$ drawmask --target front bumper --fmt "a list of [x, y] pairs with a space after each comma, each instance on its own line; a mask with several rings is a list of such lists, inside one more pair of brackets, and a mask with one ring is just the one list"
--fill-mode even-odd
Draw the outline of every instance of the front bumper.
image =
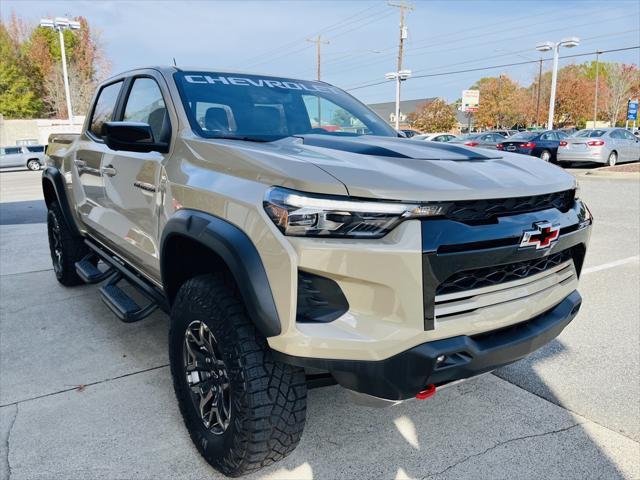
[[[384, 360], [376, 361], [364, 361], [294, 357], [278, 352], [273, 352], [280, 361], [304, 367], [329, 371], [340, 385], [353, 391], [389, 400], [403, 400], [411, 398], [430, 384], [441, 385], [480, 374], [517, 361], [551, 341], [573, 320], [581, 307], [581, 296], [576, 290], [550, 310], [530, 320], [497, 330], [471, 336], [465, 335], [424, 343]], [[444, 356], [445, 360], [438, 364], [439, 356]]]

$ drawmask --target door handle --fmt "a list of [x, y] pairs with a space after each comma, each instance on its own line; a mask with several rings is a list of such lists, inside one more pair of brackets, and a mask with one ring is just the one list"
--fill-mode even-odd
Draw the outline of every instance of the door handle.
[[101, 172], [103, 175], [110, 176], [114, 176], [117, 174], [117, 170], [111, 165], [106, 165], [108, 166], [101, 167]]

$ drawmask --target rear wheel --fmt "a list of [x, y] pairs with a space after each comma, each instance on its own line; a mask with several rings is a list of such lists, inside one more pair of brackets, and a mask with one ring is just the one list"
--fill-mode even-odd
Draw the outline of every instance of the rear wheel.
[[80, 260], [89, 253], [89, 249], [85, 244], [82, 238], [72, 234], [61, 212], [60, 206], [57, 202], [53, 202], [49, 207], [47, 218], [47, 227], [50, 250], [54, 272], [58, 281], [65, 286], [71, 286], [84, 283], [76, 273], [75, 263]]
[[41, 166], [38, 160], [34, 159], [30, 159], [27, 163], [27, 168], [32, 171], [36, 171], [40, 170]]
[[610, 166], [615, 166], [617, 162], [617, 153], [614, 151], [612, 151], [609, 155], [608, 159], [607, 160], [607, 165]]
[[212, 275], [204, 275], [189, 280], [180, 288], [172, 309], [169, 339], [170, 361], [174, 387], [185, 424], [193, 441], [205, 460], [218, 470], [229, 476], [239, 476], [274, 463], [293, 451], [301, 438], [306, 416], [306, 383], [303, 369], [278, 362], [273, 357], [265, 338], [255, 329], [237, 292], [220, 277]]
[[543, 150], [540, 155], [540, 157], [543, 161], [548, 162], [550, 162], [552, 157], [550, 152], [547, 150]]

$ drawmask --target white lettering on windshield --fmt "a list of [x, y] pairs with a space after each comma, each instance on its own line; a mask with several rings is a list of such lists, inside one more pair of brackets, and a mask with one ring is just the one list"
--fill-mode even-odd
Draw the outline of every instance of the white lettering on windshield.
[[337, 89], [331, 86], [312, 83], [310, 84], [298, 82], [282, 81], [264, 79], [259, 79], [255, 80], [250, 78], [242, 77], [226, 77], [224, 76], [212, 77], [208, 75], [184, 75], [185, 82], [197, 84], [214, 84], [218, 83], [226, 85], [263, 87], [276, 88], [291, 90], [303, 90], [313, 92], [338, 93]]

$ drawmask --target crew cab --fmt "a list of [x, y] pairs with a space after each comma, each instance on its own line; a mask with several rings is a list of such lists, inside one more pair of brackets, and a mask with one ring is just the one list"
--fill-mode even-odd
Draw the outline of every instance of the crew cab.
[[365, 105], [336, 87], [323, 82], [203, 69], [155, 67], [124, 72], [100, 84], [80, 136], [52, 137], [48, 151], [51, 164], [43, 173], [42, 185], [48, 209], [49, 244], [56, 278], [65, 286], [100, 282], [99, 293], [107, 306], [124, 322], [139, 322], [158, 308], [170, 314], [169, 354], [174, 387], [184, 421], [197, 449], [214, 468], [235, 477], [273, 463], [292, 452], [301, 438], [306, 415], [307, 387], [335, 381], [363, 403], [387, 404], [430, 397], [441, 387], [514, 362], [555, 338], [576, 317], [582, 301], [577, 289], [593, 220], [570, 174], [535, 157], [524, 163], [519, 155], [446, 143], [406, 140]]

